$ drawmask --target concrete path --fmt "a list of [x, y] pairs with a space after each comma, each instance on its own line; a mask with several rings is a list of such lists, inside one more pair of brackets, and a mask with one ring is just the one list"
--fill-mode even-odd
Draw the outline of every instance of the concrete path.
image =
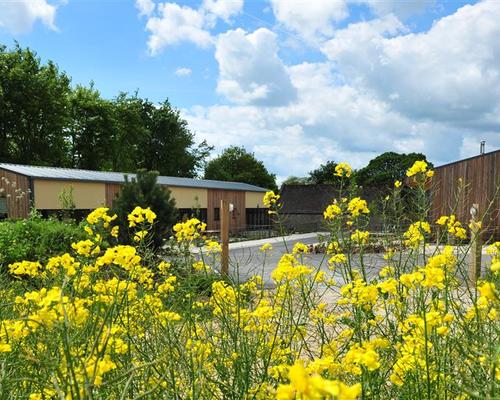
[[[229, 244], [230, 262], [230, 272], [234, 279], [241, 282], [246, 280], [253, 275], [261, 275], [267, 287], [273, 286], [273, 282], [271, 278], [271, 274], [283, 254], [291, 251], [295, 243], [300, 242], [306, 244], [313, 244], [319, 242], [318, 235], [323, 235], [326, 233], [321, 232], [317, 233], [301, 234], [234, 243]], [[368, 275], [373, 276], [377, 275], [381, 268], [388, 263], [383, 258], [383, 254], [372, 254], [365, 254], [363, 261]], [[323, 254], [307, 254], [303, 256], [303, 263], [321, 270], [328, 270], [327, 260], [330, 256]], [[483, 268], [490, 264], [491, 257], [486, 255], [483, 248]], [[273, 249], [264, 253], [259, 248], [266, 243], [270, 243]], [[353, 255], [353, 265], [360, 265], [360, 260], [358, 255]], [[339, 283], [343, 282], [341, 275], [339, 274], [334, 276]], [[428, 254], [433, 254], [436, 250], [434, 246], [428, 249]]]

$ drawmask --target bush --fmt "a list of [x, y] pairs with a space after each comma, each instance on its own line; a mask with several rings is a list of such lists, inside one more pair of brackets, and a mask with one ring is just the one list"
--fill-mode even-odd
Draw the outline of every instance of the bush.
[[25, 220], [0, 222], [0, 270], [4, 271], [9, 264], [21, 260], [25, 260], [45, 262], [49, 257], [67, 252], [72, 242], [76, 241], [84, 237], [84, 233], [76, 224], [69, 222], [63, 222], [52, 219], [43, 219], [35, 216]]
[[115, 201], [113, 205], [113, 212], [117, 214], [120, 228], [120, 241], [130, 243], [131, 237], [129, 230], [129, 222], [127, 218], [137, 205], [143, 208], [151, 208], [155, 213], [157, 217], [156, 222], [152, 230], [152, 242], [157, 249], [169, 235], [173, 224], [177, 216], [177, 210], [175, 206], [175, 200], [170, 197], [170, 191], [157, 184], [158, 172], [154, 171], [138, 170], [136, 177], [129, 181], [127, 176], [124, 177], [126, 182], [123, 186], [119, 196]]

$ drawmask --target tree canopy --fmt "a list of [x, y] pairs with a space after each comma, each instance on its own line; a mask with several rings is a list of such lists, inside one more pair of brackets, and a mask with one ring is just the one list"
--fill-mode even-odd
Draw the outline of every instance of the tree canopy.
[[231, 146], [223, 151], [218, 157], [208, 162], [205, 169], [205, 179], [210, 179], [226, 181], [231, 181], [248, 183], [268, 189], [277, 190], [276, 180], [276, 176], [267, 170], [262, 161], [257, 160], [254, 154], [247, 152], [244, 148], [236, 146]]
[[[401, 181], [405, 178], [407, 169], [412, 166], [415, 161], [420, 160], [428, 161], [423, 153], [417, 153], [401, 154], [393, 152], [386, 152], [371, 160], [367, 166], [357, 171], [355, 175], [356, 181], [360, 186], [376, 186], [381, 188], [386, 187], [392, 187], [394, 181], [399, 180]], [[431, 169], [433, 164], [429, 163]]]
[[72, 87], [70, 78], [51, 61], [43, 64], [34, 51], [16, 46], [11, 51], [0, 45], [0, 162], [131, 172], [141, 168], [156, 170], [162, 175], [194, 177], [201, 171], [212, 148], [205, 142], [197, 144], [193, 134], [177, 109], [166, 100], [158, 105], [135, 94], [122, 93], [112, 100], [103, 99], [92, 83], [89, 87], [79, 85]]
[[333, 161], [327, 161], [325, 164], [321, 164], [317, 169], [310, 171], [308, 179], [310, 183], [317, 184], [337, 184], [341, 181], [335, 174], [335, 168], [337, 165], [337, 163]]

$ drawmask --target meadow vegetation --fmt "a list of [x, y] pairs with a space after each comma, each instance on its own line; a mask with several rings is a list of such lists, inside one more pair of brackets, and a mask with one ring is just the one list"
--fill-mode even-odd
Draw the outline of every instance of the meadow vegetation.
[[[273, 288], [264, 288], [262, 276], [256, 276], [243, 283], [218, 275], [220, 244], [205, 238], [205, 224], [195, 218], [173, 226], [173, 251], [168, 259], [159, 259], [149, 246], [156, 217], [153, 209], [137, 207], [127, 216], [132, 245], [121, 245], [115, 216], [105, 208], [96, 209], [86, 218], [84, 239], [74, 242], [68, 250], [43, 262], [33, 259], [11, 263], [0, 281], [0, 397], [8, 399], [325, 399], [494, 399], [500, 391], [499, 301], [500, 241], [489, 246], [492, 261], [479, 282], [467, 281], [467, 246], [455, 246], [458, 240], [470, 240], [470, 227], [450, 215], [430, 222], [424, 189], [433, 175], [425, 162], [417, 162], [406, 172], [417, 202], [412, 207], [413, 221], [407, 221], [406, 203], [401, 198], [401, 190], [407, 183], [395, 182], [392, 193], [384, 200], [385, 227], [392, 235], [385, 248], [386, 265], [374, 275], [364, 250], [372, 238], [366, 228], [372, 213], [365, 201], [346, 190], [352, 169], [345, 163], [338, 164], [334, 172], [342, 181], [340, 197], [325, 210], [325, 221], [329, 228], [328, 265], [321, 269], [307, 264], [307, 246], [299, 244], [282, 256], [272, 275]], [[269, 191], [263, 199], [279, 224], [280, 196]], [[264, 253], [273, 251], [269, 244], [262, 247]], [[191, 250], [195, 245], [202, 250], [195, 255]], [[440, 245], [428, 246], [431, 238]]]

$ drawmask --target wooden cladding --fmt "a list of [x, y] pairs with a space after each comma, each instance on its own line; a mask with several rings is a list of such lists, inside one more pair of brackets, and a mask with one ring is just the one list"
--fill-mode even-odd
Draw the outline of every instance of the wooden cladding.
[[9, 218], [25, 218], [28, 216], [30, 207], [30, 200], [32, 195], [29, 183], [29, 178], [23, 175], [20, 175], [6, 170], [0, 169], [0, 193], [0, 197], [5, 198], [5, 202], [7, 206], [8, 214], [7, 212]]
[[105, 203], [106, 207], [111, 208], [113, 205], [113, 201], [115, 200], [119, 193], [121, 189], [121, 184], [108, 183], [106, 184], [105, 193]]
[[[471, 218], [470, 209], [473, 204], [479, 204], [480, 215], [483, 219], [484, 239], [494, 238], [496, 240], [500, 240], [500, 151], [490, 153], [436, 168], [432, 182], [431, 197], [431, 217], [435, 220], [442, 215], [455, 214], [460, 221], [466, 225]], [[463, 189], [459, 194], [461, 185]]]
[[217, 208], [218, 210], [220, 208], [221, 200], [226, 200], [234, 205], [234, 210], [231, 214], [230, 223], [230, 231], [235, 232], [239, 228], [243, 228], [246, 223], [245, 192], [241, 191], [220, 190], [214, 189], [209, 189], [207, 197], [207, 226], [209, 230], [220, 230], [220, 220], [216, 219]]

